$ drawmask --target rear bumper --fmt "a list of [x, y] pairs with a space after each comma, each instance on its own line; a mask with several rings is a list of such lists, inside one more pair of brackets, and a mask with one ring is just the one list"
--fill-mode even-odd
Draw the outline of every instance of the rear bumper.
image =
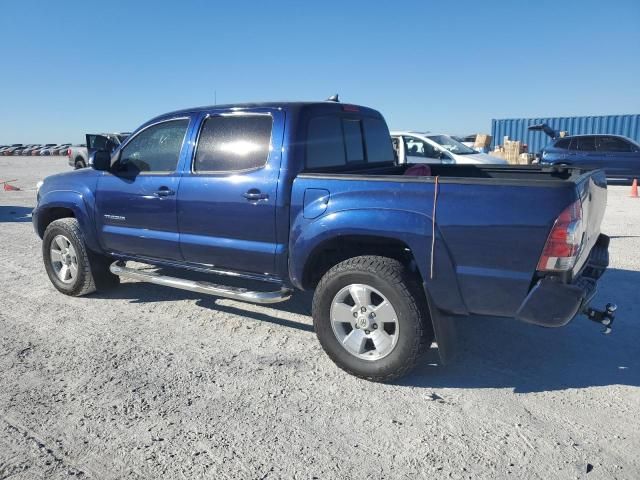
[[529, 293], [516, 314], [516, 318], [525, 322], [547, 327], [558, 327], [566, 325], [579, 313], [583, 311], [595, 294], [597, 289], [597, 280], [602, 276], [608, 265], [609, 257], [608, 253], [609, 237], [601, 234], [591, 252], [588, 260], [579, 276], [571, 283], [564, 283], [557, 278], [547, 277], [539, 280]]

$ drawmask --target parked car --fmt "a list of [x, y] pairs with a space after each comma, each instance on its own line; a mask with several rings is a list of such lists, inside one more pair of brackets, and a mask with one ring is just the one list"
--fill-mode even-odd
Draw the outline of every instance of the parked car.
[[18, 149], [23, 147], [23, 144], [13, 144], [7, 148], [1, 153], [6, 156], [13, 155], [13, 152], [17, 150]]
[[33, 151], [42, 147], [42, 145], [34, 144], [24, 146], [21, 150], [19, 150], [16, 152], [14, 152], [14, 155], [28, 156], [31, 155], [32, 151]]
[[[551, 328], [563, 325], [583, 311], [610, 329], [614, 307], [598, 311], [588, 306], [608, 260], [608, 237], [599, 232], [606, 205], [606, 182], [603, 172], [574, 168], [554, 169], [527, 166], [421, 165], [430, 175], [416, 174], [416, 166], [396, 165], [389, 132], [382, 116], [371, 108], [334, 102], [223, 105], [179, 111], [157, 117], [140, 127], [112, 153], [101, 150], [94, 152], [92, 168], [50, 176], [39, 187], [32, 220], [41, 239], [44, 267], [53, 285], [65, 295], [78, 296], [117, 285], [121, 276], [196, 292], [261, 304], [288, 300], [294, 288], [315, 290], [312, 311], [315, 331], [324, 350], [337, 365], [353, 375], [384, 382], [405, 374], [435, 337], [443, 357], [452, 342], [447, 330], [451, 315], [477, 314], [510, 317]], [[263, 282], [264, 288], [237, 288], [189, 278], [195, 272]], [[130, 260], [179, 270], [178, 275], [125, 265]]]
[[13, 155], [16, 156], [24, 156], [28, 154], [27, 152], [29, 152], [34, 148], [35, 148], [40, 146], [36, 144], [28, 144], [21, 147], [20, 147], [13, 151]]
[[26, 149], [22, 150], [21, 155], [26, 156], [31, 156], [36, 155], [39, 150], [43, 148], [43, 145], [37, 144], [39, 145], [33, 145]]
[[51, 149], [51, 155], [58, 155], [56, 156], [62, 155], [66, 155], [68, 148], [72, 145], [69, 143], [64, 143], [66, 144], [61, 144], [57, 145]]
[[72, 146], [67, 149], [68, 163], [75, 169], [86, 168], [89, 164], [90, 154], [97, 150], [113, 151], [130, 133], [104, 133], [102, 134], [86, 134], [86, 144], [78, 146]]
[[616, 135], [595, 134], [593, 135], [584, 135], [566, 136], [562, 138], [557, 138], [542, 150], [540, 157], [540, 164], [567, 165], [574, 165], [587, 168], [599, 168], [604, 170], [608, 178], [613, 179], [631, 180], [635, 178], [640, 178], [640, 145], [627, 137]]
[[460, 164], [490, 164], [503, 165], [508, 163], [503, 159], [477, 152], [447, 135], [441, 134], [413, 132], [409, 131], [392, 131], [391, 134], [398, 157], [399, 163]]
[[43, 146], [40, 147], [42, 148], [37, 149], [37, 152], [32, 152], [33, 155], [48, 156], [52, 155], [51, 154], [51, 149], [57, 145], [55, 144], [46, 144]]

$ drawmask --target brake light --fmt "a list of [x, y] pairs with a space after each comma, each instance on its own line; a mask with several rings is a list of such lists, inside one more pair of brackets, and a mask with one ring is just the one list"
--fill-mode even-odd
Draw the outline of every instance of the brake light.
[[583, 243], [584, 232], [582, 218], [582, 208], [580, 200], [577, 200], [564, 210], [556, 220], [547, 240], [537, 267], [538, 271], [564, 271], [572, 269], [574, 267]]
[[67, 156], [70, 157], [71, 157], [71, 150], [69, 147], [67, 150]]

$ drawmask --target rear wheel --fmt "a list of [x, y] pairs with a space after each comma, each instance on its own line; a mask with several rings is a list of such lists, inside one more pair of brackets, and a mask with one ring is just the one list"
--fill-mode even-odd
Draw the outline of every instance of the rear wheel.
[[338, 366], [349, 373], [365, 379], [377, 381], [390, 381], [407, 373], [416, 363], [422, 350], [432, 342], [433, 335], [424, 296], [414, 276], [397, 260], [378, 256], [361, 256], [346, 260], [333, 267], [324, 275], [315, 291], [313, 303], [313, 316], [316, 333], [324, 350]]
[[93, 292], [97, 289], [106, 289], [119, 285], [119, 278], [109, 271], [110, 258], [92, 253], [86, 247], [82, 233], [76, 218], [64, 218], [53, 221], [47, 228], [43, 237], [43, 258], [48, 276], [55, 287], [62, 293], [72, 296], [82, 296]]
[[86, 165], [82, 159], [78, 158], [75, 162], [75, 167], [73, 168], [78, 169], [85, 168]]

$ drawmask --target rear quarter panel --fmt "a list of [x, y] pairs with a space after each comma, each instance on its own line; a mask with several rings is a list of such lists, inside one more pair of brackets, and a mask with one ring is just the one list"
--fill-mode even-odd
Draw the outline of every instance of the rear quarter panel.
[[[438, 308], [455, 313], [471, 313], [506, 316], [513, 316], [529, 291], [536, 265], [550, 229], [560, 212], [576, 198], [574, 186], [569, 181], [556, 187], [543, 186], [501, 185], [486, 182], [464, 183], [440, 179], [436, 207], [436, 235], [433, 279], [430, 270], [434, 187], [433, 178], [360, 180], [353, 177], [318, 177], [302, 175], [295, 180], [292, 193], [290, 251], [290, 276], [293, 283], [299, 286], [305, 262], [323, 242], [335, 236], [356, 234], [380, 236], [404, 242], [412, 251], [424, 283]], [[304, 218], [304, 192], [311, 188], [330, 191], [326, 211], [316, 218]]]

